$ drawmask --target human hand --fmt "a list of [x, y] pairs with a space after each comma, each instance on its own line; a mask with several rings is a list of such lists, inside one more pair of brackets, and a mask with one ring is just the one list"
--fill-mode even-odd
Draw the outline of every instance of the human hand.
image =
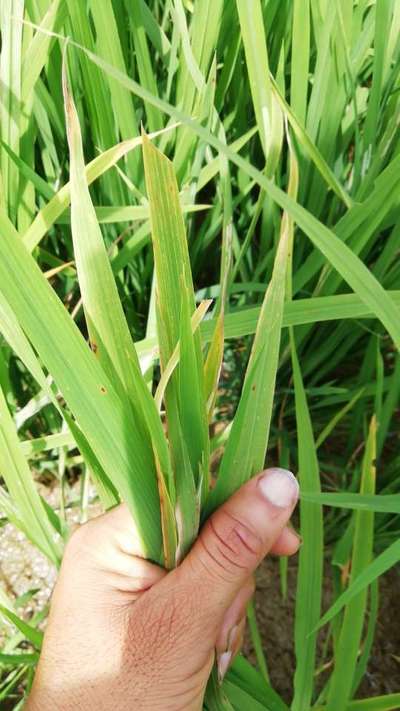
[[249, 481], [222, 506], [204, 525], [190, 553], [177, 569], [168, 572], [144, 559], [132, 519], [125, 504], [89, 522], [75, 532], [67, 545], [59, 577], [54, 592], [40, 660], [32, 690], [26, 706], [27, 711], [193, 711], [202, 709], [205, 688], [216, 654], [220, 678], [225, 673], [230, 662], [240, 648], [245, 622], [246, 605], [254, 592], [253, 573], [267, 553], [290, 555], [299, 548], [299, 538], [286, 524], [298, 500], [298, 485], [293, 475], [283, 469], [269, 469]]

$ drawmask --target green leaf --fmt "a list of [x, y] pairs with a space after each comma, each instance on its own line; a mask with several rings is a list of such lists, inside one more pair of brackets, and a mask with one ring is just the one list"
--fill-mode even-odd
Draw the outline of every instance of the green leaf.
[[[46, 233], [64, 212], [70, 203], [70, 198], [71, 188], [70, 183], [66, 183], [42, 209], [38, 213], [30, 226], [23, 236], [23, 241], [29, 251], [32, 251], [39, 243]], [[137, 137], [117, 144], [102, 153], [85, 166], [84, 172], [87, 183], [89, 185], [113, 166], [123, 157], [128, 153], [141, 145], [142, 141], [141, 137]], [[149, 139], [175, 129], [176, 123], [159, 132], [149, 135]]]
[[[180, 361], [181, 353], [181, 345], [179, 341], [165, 368], [159, 381], [154, 398], [158, 410], [161, 410], [162, 401], [164, 397], [166, 387], [172, 374]], [[198, 306], [191, 319], [191, 328], [193, 333], [196, 331], [205, 315], [212, 302], [211, 300], [204, 301]]]
[[11, 610], [0, 604], [0, 614], [15, 626], [24, 636], [30, 642], [38, 649], [40, 650], [42, 645], [43, 637], [43, 632], [33, 627], [21, 619]]
[[[204, 392], [202, 355], [199, 330], [192, 334], [190, 320], [195, 310], [195, 300], [184, 224], [179, 201], [178, 187], [171, 162], [156, 149], [144, 134], [143, 139], [143, 149], [146, 184], [149, 200], [156, 279], [157, 328], [160, 352], [160, 361], [162, 373], [166, 370], [179, 340], [181, 344], [180, 362], [170, 378], [165, 391], [165, 401], [169, 441], [175, 476], [183, 461], [181, 437], [184, 436], [184, 448], [189, 458], [192, 474], [187, 472], [188, 477], [194, 477], [195, 487], [201, 480], [205, 492], [208, 487], [208, 470], [209, 448], [207, 416]], [[186, 389], [188, 380], [197, 393], [197, 412], [193, 429], [192, 412], [188, 410], [189, 403], [181, 398], [180, 383]], [[195, 507], [196, 501], [184, 505]], [[182, 499], [182, 492], [177, 491], [177, 497]], [[184, 342], [180, 339], [184, 333]]]
[[0, 665], [15, 667], [20, 665], [29, 666], [35, 666], [39, 659], [39, 655], [36, 653], [22, 653], [8, 654], [0, 653]]
[[[297, 300], [285, 303], [282, 322], [282, 327], [287, 327], [332, 320], [372, 318], [374, 315], [355, 294], [345, 294], [328, 297], [315, 297]], [[260, 307], [253, 307], [248, 309], [239, 310], [226, 314], [224, 321], [224, 329], [225, 339], [238, 338], [255, 333], [260, 312]], [[140, 359], [147, 357], [151, 352], [155, 358], [158, 350], [156, 339], [145, 339], [135, 344]], [[211, 342], [217, 320], [213, 318], [203, 322], [200, 327], [201, 336], [204, 343]], [[386, 291], [389, 297], [397, 308], [400, 308], [400, 291]]]
[[[334, 668], [329, 683], [327, 702], [327, 711], [334, 711], [341, 707], [345, 707], [350, 700], [357, 663], [367, 605], [367, 590], [365, 587], [360, 593], [347, 603], [336, 649]], [[372, 511], [356, 511], [354, 530], [350, 577], [349, 586], [367, 569], [371, 561], [373, 550], [374, 526], [374, 516]], [[360, 494], [371, 495], [375, 492], [376, 428], [376, 419], [373, 415], [371, 422], [363, 461]]]
[[360, 398], [364, 394], [365, 390], [364, 388], [361, 388], [345, 405], [340, 411], [336, 413], [332, 419], [327, 424], [319, 435], [316, 441], [316, 448], [318, 449], [330, 434], [336, 426], [341, 419], [351, 410], [353, 406]]
[[236, 153], [197, 122], [175, 107], [152, 95], [134, 81], [82, 47], [78, 47], [95, 63], [138, 96], [158, 107], [176, 120], [190, 127], [197, 135], [226, 156], [264, 189], [269, 196], [294, 219], [297, 224], [307, 235], [313, 243], [374, 314], [379, 318], [390, 334], [396, 346], [400, 350], [400, 321], [398, 312], [383, 288], [368, 269], [346, 244], [302, 206], [293, 200], [251, 164]]
[[372, 82], [364, 130], [364, 150], [367, 163], [369, 163], [376, 139], [377, 127], [379, 116], [380, 103], [382, 99], [383, 85], [383, 78], [386, 50], [387, 52], [387, 38], [390, 27], [393, 3], [389, 0], [377, 0], [376, 5], [376, 12]]
[[400, 693], [395, 693], [382, 696], [377, 696], [366, 699], [351, 702], [348, 704], [347, 711], [396, 711], [400, 704]]
[[[0, 7], [1, 44], [0, 69], [0, 122], [2, 139], [17, 156], [19, 154], [21, 112], [20, 110], [21, 90], [22, 24], [24, 9], [24, 0], [2, 0]], [[1, 188], [0, 191], [0, 208], [9, 209], [11, 218], [16, 218], [19, 179], [18, 170], [8, 154], [3, 149], [0, 155], [1, 181], [4, 192], [4, 204], [1, 203]]]
[[[125, 61], [112, 1], [104, 0], [100, 3], [95, 0], [91, 0], [89, 4], [96, 35], [96, 47], [99, 54], [108, 63], [122, 73], [126, 72]], [[113, 112], [115, 120], [123, 140], [129, 140], [134, 136], [138, 136], [138, 123], [132, 97], [126, 89], [109, 75], [108, 80], [111, 98], [110, 108]], [[127, 155], [127, 163], [132, 179], [136, 179], [139, 163], [139, 155]]]
[[[178, 375], [178, 395], [180, 420], [193, 473], [197, 485], [204, 480], [203, 490], [207, 496], [209, 481], [208, 460], [209, 456], [208, 419], [206, 412], [205, 393], [201, 355], [199, 359], [191, 323], [191, 315], [189, 311], [190, 298], [187, 288], [182, 278], [182, 289], [180, 331], [180, 357]], [[193, 369], [198, 367], [198, 374], [193, 377]]]
[[[149, 211], [148, 206], [144, 205], [136, 206], [108, 206], [104, 205], [94, 207], [98, 223], [104, 224], [122, 222], [126, 222], [141, 221], [149, 218]], [[209, 209], [210, 205], [187, 205], [182, 205], [182, 213], [191, 213]], [[56, 220], [56, 224], [70, 224], [70, 218], [67, 211]]]
[[136, 428], [127, 430], [128, 419], [126, 409], [71, 318], [21, 241], [4, 214], [0, 212], [0, 291], [17, 318], [44, 364], [53, 377], [93, 451], [107, 475], [116, 486], [133, 513], [142, 539], [144, 550], [153, 560], [160, 560], [161, 542], [161, 530], [158, 493], [156, 477], [147, 476], [149, 463], [143, 456], [142, 441], [137, 442]]
[[[280, 237], [276, 253], [272, 277], [267, 289], [259, 317], [255, 336], [247, 369], [242, 393], [222, 460], [216, 485], [210, 494], [207, 503], [206, 514], [208, 515], [214, 510], [247, 480], [263, 468], [267, 449], [278, 363], [287, 275], [287, 270], [292, 238], [292, 224], [287, 214], [283, 214], [281, 222]], [[297, 163], [292, 151], [288, 191], [296, 193], [298, 180]]]
[[0, 473], [6, 484], [15, 506], [18, 519], [22, 522], [24, 531], [28, 537], [54, 564], [59, 565], [61, 558], [61, 547], [55, 530], [51, 525], [35, 485], [26, 460], [20, 448], [17, 432], [1, 388], [0, 389]]
[[227, 680], [234, 683], [238, 687], [245, 691], [252, 696], [267, 709], [270, 711], [288, 711], [288, 707], [282, 699], [272, 687], [267, 683], [263, 677], [250, 663], [246, 658], [239, 654], [234, 660], [231, 668], [228, 673]]
[[[317, 637], [315, 630], [310, 635], [310, 629], [314, 628], [320, 615], [322, 591], [323, 541], [323, 529], [322, 508], [300, 499], [300, 534], [302, 538], [302, 545], [299, 552], [299, 566], [296, 595], [295, 638], [296, 668], [294, 680], [294, 698], [292, 704], [292, 711], [302, 711], [310, 706], [313, 695]], [[319, 468], [311, 421], [293, 334], [291, 334], [291, 348], [295, 395], [295, 403], [298, 447], [300, 492], [304, 489], [310, 492], [319, 494], [320, 490]]]
[[[346, 711], [398, 711], [400, 700], [400, 693], [394, 693], [381, 696], [375, 696], [360, 700], [349, 702], [346, 708]], [[314, 711], [325, 711], [326, 707], [318, 705], [313, 707]]]
[[[139, 76], [141, 84], [155, 95], [158, 93], [157, 86], [157, 79], [154, 73], [144, 25], [145, 15], [143, 8], [143, 4], [139, 2], [134, 2], [129, 5], [130, 25], [135, 50]], [[150, 131], [162, 129], [163, 121], [162, 113], [157, 108], [150, 106], [146, 106], [146, 112]]]
[[306, 116], [309, 73], [310, 43], [310, 0], [294, 0], [293, 8], [291, 71], [290, 96], [292, 109], [300, 124], [305, 125]]
[[[237, 685], [227, 680], [224, 683], [223, 688], [228, 698], [232, 705], [230, 708], [235, 709], [239, 709], [242, 711], [262, 711], [269, 710], [271, 707], [265, 705], [260, 703]], [[221, 706], [221, 710], [226, 708]]]
[[258, 129], [266, 160], [267, 177], [273, 177], [279, 160], [282, 147], [283, 131], [283, 123], [282, 114], [273, 92], [270, 78], [269, 65], [262, 7], [260, 0], [254, 0], [250, 3], [245, 0], [236, 1], [246, 59], [246, 65], [249, 76], [249, 80]]
[[55, 40], [51, 33], [58, 32], [61, 28], [67, 16], [67, 9], [65, 0], [53, 0], [48, 7], [36, 32], [24, 54], [21, 75], [22, 79], [21, 96], [21, 100], [22, 104], [26, 104], [33, 90], [42, 70], [48, 59], [50, 48]]
[[[138, 359], [123, 311], [106, 249], [96, 217], [84, 175], [84, 162], [79, 123], [72, 97], [69, 92], [66, 75], [64, 71], [63, 86], [70, 152], [71, 190], [71, 221], [75, 258], [83, 304], [92, 348], [103, 369], [121, 400], [125, 404], [127, 424], [136, 437], [136, 446], [147, 466], [143, 473], [150, 477], [157, 477], [160, 486], [160, 477], [164, 478], [173, 507], [174, 501], [174, 487], [168, 449], [161, 422], [154, 401], [142, 375]], [[153, 450], [156, 458], [154, 463]]]
[[274, 96], [281, 107], [283, 113], [289, 122], [300, 145], [304, 151], [314, 163], [327, 184], [338, 196], [349, 209], [352, 206], [353, 202], [332, 171], [317, 147], [311, 139], [296, 117], [295, 112], [291, 110], [275, 81], [271, 78]]
[[400, 541], [396, 540], [382, 553], [375, 558], [352, 582], [323, 616], [319, 622], [316, 629], [321, 628], [343, 609], [350, 601], [372, 583], [376, 579], [382, 575], [400, 560]]
[[301, 493], [301, 497], [304, 501], [312, 503], [341, 508], [382, 513], [400, 513], [400, 494], [395, 494], [387, 495], [357, 494], [348, 492], [338, 493], [310, 493], [305, 491]]

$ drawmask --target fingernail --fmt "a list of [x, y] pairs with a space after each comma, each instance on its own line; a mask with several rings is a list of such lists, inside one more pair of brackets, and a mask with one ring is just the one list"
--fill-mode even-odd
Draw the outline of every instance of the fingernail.
[[226, 650], [221, 653], [217, 653], [217, 657], [218, 677], [219, 683], [222, 683], [224, 677], [226, 673], [229, 668], [235, 649], [238, 645], [240, 636], [240, 630], [239, 625], [234, 625], [229, 631], [227, 637]]
[[218, 680], [221, 685], [223, 680], [225, 675], [229, 668], [232, 658], [232, 651], [228, 650], [228, 651], [222, 653], [218, 655], [217, 662], [217, 666]]
[[299, 485], [294, 475], [288, 470], [276, 467], [268, 470], [259, 478], [258, 482], [262, 495], [274, 506], [280, 508], [286, 508], [293, 505], [297, 501], [299, 493]]

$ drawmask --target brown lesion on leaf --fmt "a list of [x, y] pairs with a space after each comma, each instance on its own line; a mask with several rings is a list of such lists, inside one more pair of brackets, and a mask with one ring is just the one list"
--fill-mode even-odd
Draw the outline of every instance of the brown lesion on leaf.
[[100, 391], [102, 394], [106, 394], [107, 393], [107, 389], [102, 385], [101, 387], [100, 385]]
[[98, 346], [96, 342], [94, 341], [90, 341], [90, 347], [93, 352], [94, 353], [96, 354], [98, 350]]

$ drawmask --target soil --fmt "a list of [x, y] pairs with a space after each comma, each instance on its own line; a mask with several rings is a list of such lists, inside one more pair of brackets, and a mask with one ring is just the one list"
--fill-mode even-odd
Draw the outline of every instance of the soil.
[[[272, 685], [285, 701], [290, 702], [293, 690], [293, 670], [295, 666], [293, 635], [294, 612], [297, 566], [297, 558], [289, 559], [288, 570], [288, 588], [287, 599], [283, 601], [280, 587], [279, 564], [277, 559], [269, 558], [264, 561], [257, 574], [257, 587], [255, 599], [256, 613]], [[357, 699], [400, 691], [400, 626], [399, 621], [400, 579], [400, 566], [396, 566], [380, 578], [379, 593], [379, 613], [374, 642], [366, 673], [357, 693]], [[331, 581], [328, 568], [325, 574], [323, 601], [323, 609], [325, 610], [331, 605]], [[256, 660], [248, 631], [247, 633], [244, 650], [250, 660], [256, 665]], [[326, 677], [321, 675], [321, 686]]]

